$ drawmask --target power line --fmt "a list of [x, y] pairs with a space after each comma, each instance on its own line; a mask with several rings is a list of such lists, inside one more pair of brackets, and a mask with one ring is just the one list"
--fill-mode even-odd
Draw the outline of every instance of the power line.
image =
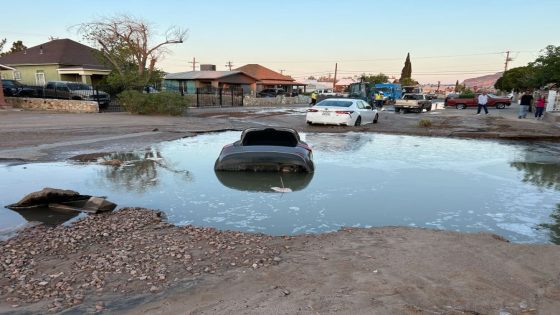
[[227, 69], [228, 67], [230, 72], [231, 71], [233, 66], [232, 62], [230, 61], [229, 60], [225, 66]]
[[195, 71], [195, 68], [197, 63], [195, 57], [193, 57], [193, 60], [187, 63], [191, 63], [193, 68], [192, 72], [193, 71]]

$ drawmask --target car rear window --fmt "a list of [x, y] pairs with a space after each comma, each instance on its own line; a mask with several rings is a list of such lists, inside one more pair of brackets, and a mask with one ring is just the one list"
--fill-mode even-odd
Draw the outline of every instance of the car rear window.
[[316, 104], [316, 106], [322, 106], [341, 107], [349, 107], [351, 106], [353, 102], [352, 101], [338, 100], [332, 100], [326, 99], [328, 100], [324, 100]]
[[294, 147], [298, 145], [298, 140], [292, 132], [272, 129], [267, 129], [263, 130], [251, 131], [246, 134], [242, 140], [242, 144], [245, 146], [265, 145], [274, 146], [283, 146]]

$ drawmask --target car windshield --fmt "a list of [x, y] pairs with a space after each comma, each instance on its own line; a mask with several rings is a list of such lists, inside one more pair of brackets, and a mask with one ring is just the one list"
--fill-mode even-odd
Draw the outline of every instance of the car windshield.
[[326, 99], [328, 100], [324, 100], [316, 104], [318, 105], [315, 106], [320, 106], [339, 107], [349, 107], [351, 106], [353, 102], [352, 101], [338, 100], [334, 100]]
[[270, 146], [283, 146], [294, 147], [298, 145], [298, 140], [294, 133], [288, 131], [271, 129], [266, 129], [262, 130], [259, 130], [247, 132], [244, 136], [241, 143], [245, 146], [265, 145]]
[[488, 94], [487, 93], [488, 97], [493, 98], [498, 98], [500, 97], [493, 94]]
[[68, 83], [67, 85], [70, 90], [90, 90], [92, 89], [89, 85], [78, 83]]
[[422, 98], [422, 96], [420, 95], [408, 94], [410, 95], [404, 95], [403, 98], [405, 100], [421, 100]]
[[20, 83], [16, 81], [6, 80], [2, 80], [3, 85], [6, 86], [21, 86], [21, 84]]

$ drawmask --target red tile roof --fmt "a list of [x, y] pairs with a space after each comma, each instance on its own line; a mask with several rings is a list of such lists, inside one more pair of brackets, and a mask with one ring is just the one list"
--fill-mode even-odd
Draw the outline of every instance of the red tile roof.
[[248, 64], [234, 70], [241, 71], [255, 78], [260, 81], [264, 80], [283, 81], [288, 81], [292, 82], [295, 81], [293, 78], [286, 76], [267, 68], [257, 64]]
[[8, 66], [28, 64], [30, 65], [47, 64], [58, 64], [70, 66], [94, 66], [106, 68], [96, 55], [95, 49], [69, 39], [57, 39], [49, 42], [26, 49], [26, 50], [13, 53], [0, 57], [0, 63]]

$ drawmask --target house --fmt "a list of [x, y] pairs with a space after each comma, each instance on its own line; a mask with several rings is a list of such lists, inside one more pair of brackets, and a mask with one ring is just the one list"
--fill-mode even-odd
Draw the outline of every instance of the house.
[[[0, 108], [5, 107], [9, 106], [8, 105], [5, 100], [4, 97], [4, 95], [2, 82], [0, 79]], [[0, 64], [0, 71], [4, 70], [5, 71], [15, 71], [15, 69], [4, 65]]]
[[16, 70], [4, 70], [0, 71], [1, 77], [5, 79], [14, 79], [19, 81], [24, 84], [33, 85], [43, 85], [48, 81], [56, 81], [56, 80], [80, 82], [90, 84], [94, 84], [110, 73], [111, 69], [103, 64], [100, 60], [100, 53], [92, 48], [69, 39], [56, 39], [46, 43], [0, 57], [0, 63], [15, 69]]
[[195, 94], [198, 88], [220, 88], [224, 89], [235, 88], [243, 88], [244, 93], [249, 93], [249, 91], [256, 89], [256, 84], [257, 80], [253, 77], [241, 71], [187, 71], [189, 72], [171, 73], [165, 75], [163, 84], [166, 90], [175, 91], [179, 91], [186, 94]]
[[306, 84], [304, 83], [296, 82], [293, 78], [289, 77], [257, 64], [248, 64], [234, 70], [240, 71], [256, 79], [256, 88], [253, 92], [258, 92], [264, 89], [269, 88], [281, 88], [288, 92], [298, 91], [302, 89], [305, 93]]

